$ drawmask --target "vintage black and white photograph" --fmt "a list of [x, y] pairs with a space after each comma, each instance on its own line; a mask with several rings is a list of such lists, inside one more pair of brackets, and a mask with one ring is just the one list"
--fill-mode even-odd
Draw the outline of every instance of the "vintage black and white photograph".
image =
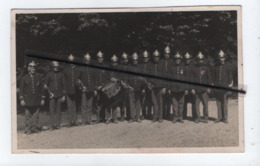
[[241, 32], [241, 6], [212, 6], [210, 7], [179, 7], [145, 8], [85, 9], [62, 9], [12, 10], [12, 147], [13, 153], [141, 153], [224, 152], [244, 152], [243, 113], [243, 70]]

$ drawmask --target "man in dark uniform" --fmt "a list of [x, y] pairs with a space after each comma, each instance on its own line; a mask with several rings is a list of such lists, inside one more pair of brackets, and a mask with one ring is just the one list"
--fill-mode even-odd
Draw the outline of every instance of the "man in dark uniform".
[[[120, 109], [121, 113], [121, 117], [120, 121], [124, 121], [125, 117], [125, 113], [126, 111], [126, 116], [129, 121], [130, 117], [130, 110], [129, 95], [125, 95], [124, 98], [123, 102], [121, 104]], [[128, 63], [129, 61], [128, 59], [128, 55], [124, 52], [121, 57], [120, 64], [120, 66], [123, 71], [127, 71], [128, 69], [128, 65], [129, 67]], [[120, 73], [120, 78], [127, 83], [128, 81], [129, 83], [129, 79], [130, 75], [125, 73]]]
[[[169, 88], [170, 82], [168, 81], [163, 81], [163, 87], [166, 88], [166, 92], [163, 96], [163, 103], [162, 107], [163, 117], [165, 119], [169, 119], [170, 117], [171, 101], [170, 97], [171, 93]], [[169, 66], [172, 65], [173, 65], [173, 61], [170, 57], [170, 55], [171, 51], [169, 46], [167, 46], [164, 50], [164, 58], [160, 60], [161, 68], [160, 72], [162, 72], [166, 78], [171, 76], [171, 74], [169, 70]]]
[[[140, 117], [140, 115], [142, 107], [143, 102], [142, 101], [142, 94], [144, 90], [145, 86], [145, 78], [143, 78], [137, 75], [130, 75], [129, 78], [130, 85], [133, 89], [133, 92], [130, 92], [129, 99], [129, 104], [134, 106], [134, 108], [129, 110], [131, 110], [131, 120], [130, 118], [129, 122], [134, 122], [135, 120], [140, 123], [141, 122]], [[133, 72], [138, 73], [139, 68], [138, 65], [138, 60], [139, 58], [137, 53], [135, 51], [132, 56], [132, 65], [133, 63], [131, 70], [133, 70]]]
[[[77, 68], [74, 64], [70, 64], [64, 71], [65, 80], [65, 89], [67, 93], [66, 95], [66, 99], [68, 111], [68, 116], [69, 122], [68, 127], [71, 127], [77, 125], [77, 118], [76, 101], [76, 80], [77, 80], [79, 76], [79, 72]], [[74, 61], [74, 57], [71, 53], [68, 57], [69, 62], [73, 62]]]
[[[160, 122], [162, 122], [162, 105], [161, 82], [160, 83], [158, 79], [151, 78], [153, 79], [148, 79], [149, 83], [150, 81], [150, 86], [148, 86], [148, 89], [147, 96], [150, 100], [152, 102], [153, 110], [153, 117], [152, 122], [156, 122], [157, 120]], [[149, 68], [149, 74], [151, 74], [154, 76], [159, 76], [160, 67], [159, 63], [160, 59], [160, 55], [158, 51], [156, 49], [153, 54], [152, 63], [149, 63], [148, 70]], [[159, 102], [161, 103], [158, 103]]]
[[[109, 124], [113, 118], [113, 122], [115, 123], [118, 123], [117, 114], [117, 107], [119, 107], [119, 103], [117, 104], [110, 104], [115, 102], [114, 101], [109, 101], [112, 103], [105, 102], [108, 104], [105, 104], [106, 110], [106, 119], [107, 117], [106, 123]], [[115, 54], [111, 57], [111, 61], [112, 65], [111, 67], [115, 70], [114, 71], [110, 71], [109, 73], [110, 81], [115, 82], [119, 82], [120, 80], [120, 75], [118, 71], [117, 72], [118, 68], [118, 58]], [[113, 100], [115, 100], [114, 98]], [[111, 116], [112, 114], [112, 118]]]
[[[231, 88], [233, 85], [233, 80], [231, 66], [230, 64], [226, 63], [226, 54], [222, 51], [224, 50], [220, 50], [218, 56], [218, 63], [214, 68], [214, 74], [213, 72], [214, 77], [213, 84], [217, 86], [221, 86]], [[227, 124], [228, 122], [228, 91], [224, 90], [215, 90], [214, 92], [217, 104], [218, 112], [218, 117], [215, 121], [215, 123], [222, 121]]]
[[[94, 69], [87, 66], [83, 66], [81, 69], [79, 77], [79, 88], [81, 89], [82, 93], [81, 107], [82, 119], [82, 125], [91, 124], [93, 124], [91, 118], [91, 117], [94, 112], [93, 110], [95, 110], [93, 103], [93, 99], [97, 96], [97, 92], [95, 88], [95, 74]], [[86, 64], [90, 64], [91, 62], [91, 57], [88, 53], [84, 55], [84, 61]]]
[[[96, 102], [94, 104], [96, 108], [98, 114], [99, 120], [104, 122], [106, 120], [105, 113], [106, 112], [105, 109], [104, 104], [106, 99], [101, 95], [100, 91], [101, 89], [105, 84], [108, 80], [108, 72], [105, 70], [101, 68], [100, 69], [96, 69], [96, 73], [95, 71], [96, 76], [95, 77], [96, 89], [98, 92], [98, 94]], [[100, 50], [97, 54], [97, 65], [101, 67], [104, 63], [104, 59], [103, 54]]]
[[33, 61], [28, 64], [28, 73], [21, 77], [20, 88], [20, 98], [19, 96], [21, 105], [25, 108], [26, 126], [26, 128], [25, 133], [28, 134], [36, 132], [37, 132], [41, 129], [38, 127], [39, 111], [40, 106], [44, 105], [44, 101], [45, 97], [43, 92], [43, 88], [42, 79], [36, 71], [36, 63]]
[[[187, 84], [183, 84], [183, 86], [185, 85], [186, 89], [185, 90], [184, 105], [183, 114], [183, 118], [186, 119], [187, 117], [187, 113], [188, 109], [187, 107], [188, 103], [191, 103], [192, 105], [192, 117], [195, 118], [195, 104], [196, 98], [194, 92], [193, 90], [192, 92], [192, 86], [191, 84]], [[192, 61], [192, 56], [187, 52], [184, 56], [184, 63], [183, 67], [184, 75], [183, 79], [186, 81], [193, 82], [193, 73], [194, 67], [191, 61]]]
[[[186, 88], [186, 85], [182, 83], [174, 82], [172, 82], [170, 87], [171, 91], [171, 97], [173, 106], [174, 114], [173, 121], [171, 122], [175, 123], [178, 121], [182, 123], [184, 123], [183, 118], [184, 97]], [[183, 80], [184, 78], [184, 71], [183, 67], [181, 63], [182, 56], [177, 52], [174, 56], [174, 59], [175, 65], [171, 65], [170, 70], [170, 71], [172, 74], [172, 78], [176, 79], [177, 80]]]
[[[210, 93], [210, 89], [206, 87], [198, 86], [193, 86], [193, 87], [192, 91], [194, 92], [196, 99], [195, 120], [196, 123], [198, 123], [201, 121], [200, 116], [200, 103], [202, 100], [203, 108], [203, 114], [204, 118], [203, 122], [206, 123], [208, 123], [208, 102], [209, 98], [208, 93]], [[194, 81], [195, 82], [197, 83], [211, 85], [211, 74], [208, 66], [206, 66], [205, 62], [205, 58], [203, 54], [200, 51], [196, 59], [197, 60], [197, 64], [195, 68], [194, 66], [193, 72], [194, 76], [192, 77]]]
[[48, 72], [45, 78], [45, 84], [44, 86], [46, 90], [47, 88], [49, 95], [50, 93], [50, 106], [51, 124], [51, 130], [60, 128], [61, 122], [61, 105], [65, 100], [66, 91], [65, 90], [65, 81], [64, 74], [60, 71], [59, 66], [59, 62], [55, 61], [52, 61], [52, 71]]
[[[149, 97], [148, 99], [148, 92], [147, 94], [148, 90], [147, 92], [148, 89], [144, 89], [146, 90], [143, 90], [141, 94], [142, 98], [142, 115], [141, 119], [150, 119], [151, 117], [152, 103], [151, 101]], [[149, 54], [149, 53], [145, 50], [142, 55], [142, 63], [138, 66], [140, 66], [142, 72], [150, 74], [148, 72], [149, 68], [148, 70], [149, 63], [152, 63], [148, 60], [150, 59]], [[147, 80], [149, 79], [145, 78], [143, 79], [147, 79]]]

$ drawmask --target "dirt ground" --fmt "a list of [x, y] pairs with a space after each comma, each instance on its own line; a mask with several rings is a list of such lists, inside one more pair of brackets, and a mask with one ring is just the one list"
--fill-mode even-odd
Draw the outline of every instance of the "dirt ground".
[[[217, 110], [215, 101], [209, 101], [209, 112], [210, 120], [208, 124], [202, 123], [197, 124], [189, 120], [185, 120], [183, 124], [179, 123], [174, 124], [170, 121], [164, 120], [163, 123], [153, 123], [147, 120], [143, 120], [142, 123], [129, 123], [126, 121], [115, 124], [106, 124], [102, 123], [94, 125], [80, 126], [69, 128], [64, 127], [58, 130], [50, 131], [46, 131], [29, 135], [23, 134], [24, 122], [25, 120], [23, 115], [18, 115], [18, 149], [77, 149], [100, 148], [135, 148], [170, 147], [215, 147], [238, 146], [238, 100], [229, 99], [228, 124], [220, 123], [214, 123], [214, 119], [217, 118]], [[40, 113], [40, 125], [47, 125], [48, 121], [49, 115], [45, 113]], [[63, 113], [62, 119], [64, 124], [66, 120], [66, 113]], [[189, 104], [188, 116], [191, 116], [191, 105]], [[202, 105], [201, 108], [201, 116], [202, 112]]]

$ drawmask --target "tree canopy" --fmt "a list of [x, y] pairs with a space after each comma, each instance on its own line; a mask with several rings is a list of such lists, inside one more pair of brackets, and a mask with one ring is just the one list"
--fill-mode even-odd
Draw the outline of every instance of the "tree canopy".
[[166, 46], [169, 45], [173, 53], [178, 51], [182, 54], [188, 52], [194, 56], [201, 50], [207, 58], [214, 58], [218, 50], [222, 49], [226, 51], [229, 60], [236, 62], [237, 54], [237, 15], [236, 11], [205, 11], [201, 12], [144, 12], [122, 13], [97, 13], [41, 14], [16, 14], [16, 26], [17, 64], [22, 67], [25, 49], [34, 49], [49, 52], [66, 54], [73, 53], [77, 56], [82, 56], [89, 51], [93, 58], [100, 49], [105, 55], [106, 60], [114, 54], [120, 55], [124, 52], [131, 54], [136, 50], [139, 54], [145, 49], [151, 53], [157, 48], [161, 53]]

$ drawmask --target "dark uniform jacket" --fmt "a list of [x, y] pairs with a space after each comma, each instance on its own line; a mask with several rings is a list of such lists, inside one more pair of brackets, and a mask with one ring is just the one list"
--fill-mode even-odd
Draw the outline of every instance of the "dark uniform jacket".
[[[133, 87], [135, 91], [139, 91], [144, 89], [146, 84], [146, 80], [145, 78], [140, 76], [141, 75], [135, 74], [137, 75], [128, 75], [128, 78], [127, 79], [131, 87]], [[139, 64], [134, 65], [134, 64], [129, 67], [131, 71], [136, 72], [134, 73], [139, 73], [140, 69]]]
[[[137, 65], [140, 67], [138, 67], [138, 71], [140, 71], [140, 73], [149, 74], [150, 74], [150, 72], [148, 68], [151, 62], [149, 61], [145, 63], [144, 62]], [[147, 77], [142, 76], [143, 78], [144, 79], [148, 82], [150, 82], [149, 78]]]
[[25, 105], [28, 106], [39, 106], [42, 99], [44, 99], [43, 86], [42, 79], [39, 75], [39, 74], [36, 73], [32, 75], [28, 74], [26, 74], [21, 78], [20, 87], [20, 99], [25, 101]]
[[150, 63], [152, 62], [149, 61], [146, 63], [139, 64], [142, 72], [147, 73], [148, 71], [149, 62]]
[[64, 73], [63, 73], [60, 71], [57, 72], [51, 71], [48, 73], [47, 74], [45, 78], [45, 83], [49, 88], [49, 89], [53, 94], [54, 92], [54, 98], [56, 98], [64, 96], [66, 94], [65, 87], [65, 80]]
[[118, 69], [119, 67], [120, 71], [124, 71], [123, 72], [119, 72], [119, 75], [120, 79], [125, 80], [123, 81], [128, 81], [129, 79], [129, 77], [133, 76], [130, 74], [124, 73], [124, 72], [131, 71], [131, 68], [129, 66], [131, 65], [127, 64], [118, 64]]
[[232, 76], [232, 72], [231, 65], [228, 63], [224, 63], [226, 64], [220, 65], [220, 64], [214, 67], [213, 72], [213, 84], [219, 86], [228, 87], [228, 86], [232, 81], [233, 80]]
[[[108, 82], [109, 76], [108, 74], [110, 73], [104, 69], [100, 68], [99, 69], [95, 69], [95, 79], [96, 87], [105, 85], [106, 82]], [[103, 63], [97, 63], [97, 66], [102, 66]]]
[[[185, 75], [184, 74], [184, 69], [182, 65], [181, 64], [179, 65], [173, 65], [170, 67], [170, 71], [172, 76], [171, 77], [176, 80], [184, 80]], [[177, 82], [172, 82], [170, 86], [171, 91], [177, 93], [184, 92], [187, 88], [185, 84]]]
[[[159, 74], [161, 74], [160, 72], [161, 70], [161, 66], [159, 62], [149, 62], [151, 63], [147, 63], [147, 73], [156, 77], [158, 76], [162, 76]], [[148, 78], [149, 82], [153, 84], [154, 89], [157, 90], [161, 88], [162, 86], [162, 81], [158, 79], [154, 78]]]
[[[170, 66], [174, 65], [173, 60], [169, 58], [168, 59], [164, 58], [165, 59], [161, 59], [160, 62], [160, 75], [167, 78], [171, 78], [172, 74], [171, 75], [169, 68], [170, 70]], [[159, 82], [161, 82], [163, 87], [169, 88], [171, 83], [171, 81], [167, 81], [166, 80], [162, 81]]]
[[[192, 64], [184, 64], [183, 67], [183, 71], [184, 75], [183, 76], [183, 80], [189, 82], [195, 82], [194, 79], [195, 79], [194, 76], [194, 65]], [[194, 88], [193, 87], [194, 85], [187, 83], [188, 84], [184, 84], [182, 85], [186, 87], [186, 90], [190, 90]]]
[[112, 70], [108, 72], [109, 78], [109, 79], [114, 78], [115, 78], [119, 80], [120, 80], [120, 73], [118, 71], [119, 66], [118, 65], [116, 66], [110, 65], [110, 68], [115, 70], [113, 72]]
[[95, 79], [96, 81], [96, 76], [95, 69], [90, 67], [88, 67], [84, 66], [86, 67], [81, 67], [79, 78], [83, 84], [86, 88], [86, 92], [90, 92], [95, 90], [96, 86]]
[[[196, 65], [195, 67], [194, 65], [193, 72], [193, 81], [196, 83], [211, 85], [211, 73], [209, 67], [205, 65]], [[197, 92], [202, 92], [206, 90], [207, 88], [208, 87], [198, 86], [193, 86]]]
[[79, 77], [80, 70], [79, 72], [78, 67], [74, 66], [75, 67], [69, 66], [62, 72], [64, 72], [65, 80], [65, 89], [67, 93], [68, 94], [73, 95], [71, 94], [75, 94], [76, 82]]

